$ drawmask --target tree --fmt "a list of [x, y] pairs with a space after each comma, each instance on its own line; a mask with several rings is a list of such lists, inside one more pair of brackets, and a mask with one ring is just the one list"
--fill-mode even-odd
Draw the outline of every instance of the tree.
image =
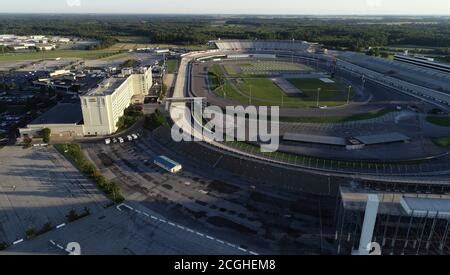
[[47, 128], [44, 128], [41, 132], [43, 138], [43, 142], [45, 143], [49, 143], [50, 141], [51, 129]]

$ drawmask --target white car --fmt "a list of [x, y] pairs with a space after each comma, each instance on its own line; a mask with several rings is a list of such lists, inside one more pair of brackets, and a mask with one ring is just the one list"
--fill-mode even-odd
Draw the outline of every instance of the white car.
[[121, 137], [118, 138], [119, 142], [120, 143], [124, 143], [124, 139]]
[[109, 138], [107, 139], [105, 139], [105, 144], [107, 145], [111, 144], [111, 139]]
[[135, 134], [130, 135], [132, 136], [134, 140], [137, 140], [138, 138], [139, 137]]
[[130, 135], [127, 136], [128, 141], [133, 141], [133, 137]]

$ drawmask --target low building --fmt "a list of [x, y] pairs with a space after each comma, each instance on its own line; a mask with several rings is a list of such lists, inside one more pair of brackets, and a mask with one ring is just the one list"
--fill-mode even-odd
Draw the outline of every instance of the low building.
[[21, 136], [38, 137], [43, 129], [48, 128], [51, 130], [51, 137], [70, 138], [80, 137], [84, 136], [83, 123], [82, 125], [83, 120], [80, 103], [67, 103], [65, 104], [59, 104], [49, 110], [39, 117], [28, 124], [26, 128], [21, 128], [20, 131]]

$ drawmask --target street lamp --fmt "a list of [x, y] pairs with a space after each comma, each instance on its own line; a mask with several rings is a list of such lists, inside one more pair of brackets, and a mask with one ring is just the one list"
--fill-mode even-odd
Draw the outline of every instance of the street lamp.
[[352, 87], [350, 84], [348, 87], [348, 93], [347, 104], [349, 104], [350, 100], [350, 95]]
[[317, 107], [319, 107], [320, 95], [321, 88], [318, 88], [317, 91]]

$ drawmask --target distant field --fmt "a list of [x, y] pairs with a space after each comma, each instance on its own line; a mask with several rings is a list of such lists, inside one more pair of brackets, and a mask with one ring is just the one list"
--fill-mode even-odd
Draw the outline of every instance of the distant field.
[[150, 43], [150, 40], [145, 41], [145, 38], [141, 37], [125, 37], [123, 38], [119, 38], [119, 43], [117, 43], [112, 47], [129, 50], [129, 49], [146, 48], [184, 48], [192, 50], [202, 50], [207, 49], [207, 45], [188, 45], [166, 44], [160, 44]]
[[112, 46], [106, 49], [98, 50], [59, 50], [38, 52], [26, 53], [16, 53], [0, 54], [0, 62], [5, 61], [5, 62], [24, 61], [31, 61], [47, 59], [51, 59], [60, 57], [63, 58], [79, 58], [92, 60], [93, 59], [110, 58], [123, 52], [132, 49], [152, 47], [153, 48], [158, 47], [162, 48], [177, 47], [181, 47], [188, 48], [193, 50], [202, 49], [206, 48], [206, 46], [200, 45], [182, 46], [163, 44], [130, 43], [117, 43]]
[[47, 59], [62, 58], [72, 58], [95, 59], [106, 58], [120, 53], [120, 50], [110, 48], [102, 50], [60, 50], [40, 52], [30, 53], [4, 54], [0, 54], [0, 62], [3, 61], [9, 62], [16, 61], [30, 61]]

